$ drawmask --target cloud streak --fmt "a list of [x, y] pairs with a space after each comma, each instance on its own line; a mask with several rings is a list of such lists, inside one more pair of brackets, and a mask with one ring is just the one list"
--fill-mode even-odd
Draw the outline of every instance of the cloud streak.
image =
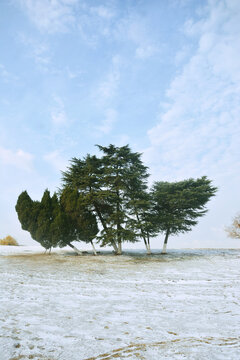
[[0, 147], [0, 160], [4, 165], [13, 166], [17, 168], [21, 169], [25, 171], [31, 171], [32, 169], [33, 155], [20, 149], [16, 151], [11, 150], [6, 148]]
[[239, 140], [240, 130], [240, 59], [238, 55], [240, 51], [240, 6], [239, 2], [231, 1], [226, 3], [219, 1], [210, 1], [206, 12], [207, 16], [198, 22], [189, 21], [185, 27], [187, 31], [187, 36], [192, 36], [199, 41], [196, 52], [192, 54], [180, 73], [172, 81], [166, 93], [167, 101], [158, 117], [158, 124], [150, 129], [148, 134], [151, 145], [146, 151], [145, 158], [154, 164], [156, 173], [164, 173], [171, 178], [178, 178], [209, 173], [216, 176], [224, 176], [231, 173], [236, 173], [236, 164], [239, 169], [240, 161]]
[[58, 150], [55, 150], [55, 151], [48, 153], [45, 155], [44, 155], [43, 159], [48, 163], [56, 170], [63, 170], [66, 168], [67, 164], [67, 160], [63, 158]]
[[78, 3], [77, 0], [53, 0], [55, 1], [47, 0], [20, 0], [21, 5], [26, 12], [30, 20], [40, 31], [50, 33], [64, 32], [68, 31], [71, 26], [75, 23], [74, 6]]
[[68, 120], [66, 115], [65, 108], [63, 101], [59, 97], [55, 96], [54, 95], [53, 99], [55, 103], [51, 111], [51, 120], [53, 124], [54, 125], [59, 126], [67, 124]]

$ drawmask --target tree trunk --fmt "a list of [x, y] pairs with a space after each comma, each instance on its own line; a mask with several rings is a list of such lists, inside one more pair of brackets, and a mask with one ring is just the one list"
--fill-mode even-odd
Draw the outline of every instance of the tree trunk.
[[97, 253], [93, 242], [91, 240], [92, 249], [93, 247], [93, 252], [96, 257]]
[[[150, 247], [149, 236], [147, 241], [143, 230], [141, 226], [140, 225], [141, 235], [144, 241], [147, 252], [147, 255], [150, 255], [151, 253]], [[135, 207], [135, 214], [137, 218], [138, 223], [140, 224], [140, 221], [138, 213]]]
[[118, 252], [118, 248], [115, 242], [113, 241], [111, 244], [113, 247], [115, 253], [117, 254]]
[[74, 250], [77, 254], [78, 255], [82, 255], [82, 252], [70, 243], [68, 244], [73, 250], [74, 248]]
[[148, 234], [147, 237], [147, 254], [150, 255], [151, 255], [150, 241], [149, 236]]
[[120, 211], [120, 193], [118, 189], [117, 189], [116, 193], [117, 197], [116, 211], [117, 215], [117, 242], [118, 246], [117, 255], [121, 255], [122, 253], [122, 245], [121, 232], [121, 228], [119, 215]]
[[[108, 233], [108, 229], [105, 222], [99, 209], [96, 203], [94, 201], [94, 206], [97, 216], [98, 214], [98, 218], [99, 218], [102, 225], [106, 233]], [[111, 244], [113, 247], [116, 254], [118, 251], [118, 249], [114, 241], [112, 241]]]
[[145, 238], [143, 238], [144, 242], [147, 252], [147, 255], [149, 251], [147, 242]]
[[164, 242], [163, 247], [162, 254], [166, 254], [166, 251], [168, 239], [170, 231], [170, 229], [167, 229]]
[[118, 243], [117, 255], [121, 255], [122, 253], [122, 243], [120, 240]]

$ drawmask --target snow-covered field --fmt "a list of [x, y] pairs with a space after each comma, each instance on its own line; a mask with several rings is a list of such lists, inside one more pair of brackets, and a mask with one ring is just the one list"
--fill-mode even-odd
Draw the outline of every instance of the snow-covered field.
[[240, 250], [170, 250], [168, 255], [163, 256], [156, 253], [148, 257], [142, 252], [130, 251], [121, 256], [115, 256], [106, 252], [96, 257], [90, 255], [76, 256], [70, 251], [64, 250], [48, 255], [43, 255], [41, 250], [35, 253], [29, 247], [12, 248], [12, 254], [8, 255], [10, 247], [0, 247], [0, 283], [1, 287], [0, 306], [0, 360], [36, 359], [53, 360], [76, 360], [139, 359], [153, 360], [166, 359], [223, 359], [236, 360], [240, 359]]

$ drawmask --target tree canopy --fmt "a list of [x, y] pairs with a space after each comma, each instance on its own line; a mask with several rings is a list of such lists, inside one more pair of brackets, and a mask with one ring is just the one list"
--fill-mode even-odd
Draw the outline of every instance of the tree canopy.
[[160, 232], [164, 232], [165, 236], [163, 252], [165, 252], [169, 235], [176, 235], [180, 233], [189, 232], [193, 226], [197, 224], [199, 218], [206, 214], [207, 210], [205, 206], [208, 201], [215, 195], [217, 188], [211, 185], [211, 181], [204, 176], [195, 180], [191, 178], [186, 180], [172, 183], [166, 182], [155, 182], [151, 191], [153, 199], [153, 203], [154, 221], [157, 225]]
[[81, 241], [92, 244], [95, 255], [96, 253], [93, 240], [97, 241], [101, 246], [112, 246], [116, 254], [121, 254], [123, 243], [143, 240], [149, 255], [150, 251], [150, 239], [161, 233], [165, 233], [164, 252], [169, 236], [190, 231], [197, 223], [199, 218], [207, 213], [206, 204], [215, 194], [217, 190], [206, 176], [196, 179], [189, 179], [172, 183], [159, 181], [155, 182], [149, 191], [148, 184], [148, 168], [143, 164], [140, 153], [132, 151], [128, 145], [120, 147], [111, 144], [107, 146], [97, 145], [101, 156], [87, 154], [84, 158], [72, 158], [66, 171], [62, 172], [62, 182], [58, 192], [51, 195], [48, 189], [44, 191], [41, 201], [33, 201], [25, 190], [19, 195], [16, 206], [16, 210], [23, 229], [29, 231], [32, 237], [47, 249], [58, 246], [62, 247], [68, 245], [73, 247], [72, 241]]
[[139, 231], [138, 220], [136, 214], [137, 206], [140, 210], [140, 199], [143, 203], [144, 193], [147, 189], [146, 180], [148, 176], [147, 169], [143, 164], [141, 160], [141, 154], [132, 152], [128, 145], [121, 147], [117, 147], [113, 145], [106, 147], [98, 145], [99, 150], [104, 154], [101, 158], [88, 155], [82, 159], [73, 158], [67, 171], [63, 172], [62, 183], [63, 181], [62, 191], [67, 187], [76, 191], [82, 196], [82, 200], [85, 206], [89, 211], [93, 211], [98, 220], [101, 230], [98, 236], [98, 240], [101, 246], [112, 245], [116, 253], [120, 254], [122, 250], [122, 243], [126, 241], [133, 242], [138, 241], [141, 236]]

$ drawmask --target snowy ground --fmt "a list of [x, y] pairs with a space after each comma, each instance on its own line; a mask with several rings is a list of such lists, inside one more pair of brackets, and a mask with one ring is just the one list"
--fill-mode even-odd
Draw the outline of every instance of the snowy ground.
[[12, 248], [12, 254], [8, 256], [10, 247], [0, 247], [0, 284], [1, 288], [0, 305], [0, 360], [40, 359], [48, 360], [76, 360], [143, 359], [149, 360], [170, 359], [225, 359], [234, 360], [240, 359], [240, 250], [170, 250], [168, 255], [163, 256], [156, 253], [149, 257], [143, 253], [129, 252], [122, 256], [115, 256], [109, 253], [95, 257], [91, 255], [76, 256], [70, 251], [60, 251], [51, 255], [42, 255], [42, 250], [34, 255], [32, 249], [23, 247]]

